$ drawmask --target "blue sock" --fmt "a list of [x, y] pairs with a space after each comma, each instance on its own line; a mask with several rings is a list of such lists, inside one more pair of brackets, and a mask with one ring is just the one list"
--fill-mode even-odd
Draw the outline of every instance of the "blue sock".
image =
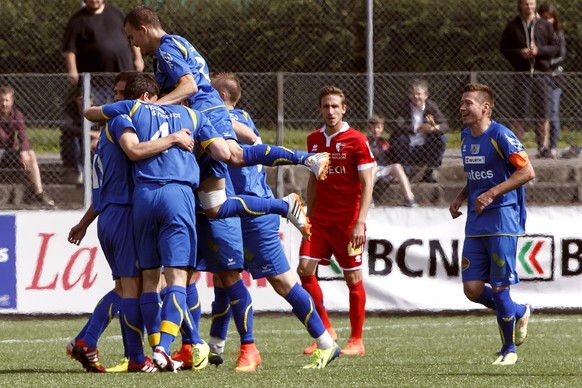
[[219, 338], [226, 341], [230, 319], [232, 314], [230, 307], [230, 301], [224, 288], [214, 286], [214, 300], [211, 305], [211, 319], [210, 336]]
[[[124, 349], [124, 356], [125, 358], [129, 358], [129, 356], [127, 352], [128, 347], [125, 329], [125, 324], [123, 318], [122, 320], [123, 312], [123, 298], [121, 308], [118, 314], [119, 318], [120, 327], [121, 331], [122, 341]], [[136, 299], [138, 302], [138, 307], [139, 305], [139, 301], [140, 300]], [[141, 317], [141, 313], [140, 311], [140, 315]]]
[[497, 320], [503, 345], [503, 349], [511, 352], [516, 352], [514, 341], [515, 329], [515, 323], [516, 305], [511, 298], [510, 293], [510, 289], [507, 288], [500, 291], [493, 292], [493, 298], [497, 307]]
[[186, 303], [186, 289], [183, 287], [174, 285], [168, 287], [168, 291], [162, 305], [161, 312], [160, 337], [159, 346], [163, 347], [167, 354], [170, 354], [170, 347], [176, 336], [177, 336], [185, 314], [189, 312]]
[[222, 219], [236, 216], [241, 217], [254, 217], [267, 214], [277, 214], [286, 217], [289, 207], [287, 203], [281, 199], [269, 198], [263, 198], [247, 195], [238, 195], [234, 197], [228, 197], [224, 203], [221, 206], [216, 217], [218, 219]]
[[254, 343], [253, 332], [253, 313], [251, 296], [242, 279], [231, 286], [225, 289], [229, 299], [234, 320], [241, 339], [241, 344]]
[[147, 293], [143, 293], [139, 298], [142, 317], [144, 323], [147, 331], [149, 345], [153, 348], [159, 344], [160, 336], [161, 312], [161, 298], [159, 294], [155, 292], [151, 292]]
[[473, 302], [475, 302], [481, 304], [490, 309], [496, 310], [496, 307], [495, 302], [493, 298], [493, 293], [491, 287], [485, 285], [483, 293]]
[[107, 327], [111, 320], [119, 311], [121, 304], [121, 297], [116, 292], [112, 290], [105, 295], [97, 304], [89, 320], [86, 331], [83, 337], [88, 347], [96, 349], [98, 340], [101, 335]]
[[292, 150], [282, 147], [265, 144], [259, 144], [248, 147], [244, 147], [243, 152], [243, 156], [246, 166], [258, 165], [259, 164], [267, 166], [274, 166], [294, 164], [295, 165], [304, 163], [305, 159], [314, 154], [295, 150]]
[[167, 286], [162, 289], [161, 289], [159, 294], [162, 301], [163, 301], [168, 291], [168, 287]]
[[314, 338], [318, 338], [326, 331], [319, 315], [316, 310], [312, 299], [305, 289], [296, 283], [285, 298], [292, 307], [293, 312], [306, 328], [311, 336]]
[[526, 311], [526, 307], [525, 305], [516, 303], [516, 315], [515, 313], [516, 320], [522, 318]]
[[185, 315], [184, 321], [182, 325], [182, 343], [184, 344], [201, 343], [201, 340], [193, 341], [199, 337], [199, 330], [198, 330], [201, 317], [201, 309], [199, 295], [197, 289], [196, 283], [192, 283], [187, 286], [187, 294], [186, 299], [187, 307], [190, 313]]
[[139, 364], [145, 363], [145, 358], [143, 348], [143, 340], [144, 326], [138, 298], [124, 298], [122, 301], [122, 307], [120, 317], [125, 334], [126, 341], [125, 346], [125, 353], [127, 358]]

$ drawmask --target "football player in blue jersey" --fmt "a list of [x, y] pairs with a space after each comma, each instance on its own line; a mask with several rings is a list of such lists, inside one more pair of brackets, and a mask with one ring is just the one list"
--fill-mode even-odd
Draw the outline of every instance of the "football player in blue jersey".
[[[292, 307], [292, 311], [305, 326], [310, 335], [316, 340], [317, 348], [310, 362], [305, 368], [322, 369], [339, 356], [340, 349], [325, 328], [309, 294], [299, 284], [292, 273], [286, 256], [282, 248], [279, 233], [280, 217], [271, 214], [259, 217], [241, 219], [245, 257], [245, 266], [255, 279], [266, 278], [278, 294], [287, 300]], [[219, 73], [212, 76], [212, 84], [224, 101], [233, 120], [244, 124], [252, 129], [255, 136], [254, 143], [261, 143], [260, 135], [249, 114], [236, 106], [241, 94], [240, 80], [233, 73]], [[215, 287], [215, 299], [212, 305], [212, 323], [209, 343], [212, 353], [210, 362], [221, 363], [220, 355], [224, 347], [231, 308], [235, 306], [229, 300], [230, 294], [219, 287]], [[262, 165], [237, 168], [229, 167], [229, 172], [236, 194], [252, 195], [263, 198], [273, 198], [273, 194], [266, 182], [266, 174]]]
[[[142, 342], [144, 325], [139, 304], [139, 298], [141, 287], [141, 275], [137, 263], [137, 256], [133, 240], [131, 208], [133, 190], [132, 165], [120, 146], [120, 137], [125, 128], [120, 115], [106, 123], [98, 140], [95, 152], [92, 187], [93, 191], [92, 203], [78, 224], [71, 229], [68, 239], [71, 243], [79, 245], [84, 236], [89, 225], [98, 217], [98, 237], [105, 256], [111, 268], [116, 284], [116, 289], [105, 295], [83, 329], [68, 348], [71, 355], [81, 362], [85, 369], [90, 372], [105, 372], [98, 359], [97, 341], [111, 319], [119, 310], [124, 338], [124, 349], [129, 362], [122, 367], [125, 372], [154, 372], [158, 369], [144, 356]], [[136, 158], [147, 158], [164, 151], [175, 144], [191, 152], [195, 143], [188, 131], [184, 130], [153, 141], [139, 143], [135, 148]], [[126, 79], [121, 72], [116, 79], [115, 87], [125, 86]]]
[[[229, 113], [220, 97], [211, 85], [207, 62], [187, 40], [177, 35], [170, 35], [163, 29], [156, 13], [148, 7], [138, 6], [127, 14], [124, 21], [124, 27], [133, 45], [139, 47], [143, 54], [153, 54], [155, 75], [163, 96], [159, 99], [158, 104], [178, 104], [186, 101], [190, 107], [205, 113], [216, 130], [226, 139], [231, 155], [227, 162], [229, 166], [238, 167], [260, 164], [271, 166], [290, 164], [303, 164], [313, 172], [317, 179], [326, 179], [329, 162], [329, 153], [308, 153], [265, 144], [260, 144], [242, 149], [238, 142]], [[236, 123], [239, 131], [250, 130]]]
[[493, 365], [512, 365], [517, 363], [516, 346], [523, 344], [527, 335], [527, 328], [532, 309], [530, 305], [513, 302], [510, 293], [510, 286], [519, 282], [516, 265], [517, 238], [525, 233], [526, 211], [524, 184], [535, 178], [535, 173], [524, 147], [511, 130], [491, 119], [494, 100], [493, 92], [489, 86], [481, 84], [468, 84], [464, 89], [460, 104], [460, 112], [465, 129], [461, 132], [461, 148], [464, 167], [467, 177], [467, 183], [450, 204], [449, 210], [452, 217], [457, 218], [462, 214], [460, 208], [466, 199], [468, 209], [462, 258], [462, 274], [464, 293], [472, 301], [496, 310], [502, 347]]

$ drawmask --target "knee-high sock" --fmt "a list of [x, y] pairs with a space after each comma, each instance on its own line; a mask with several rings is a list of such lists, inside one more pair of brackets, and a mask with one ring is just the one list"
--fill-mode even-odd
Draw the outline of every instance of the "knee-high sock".
[[214, 286], [214, 300], [211, 306], [211, 317], [210, 336], [224, 340], [226, 340], [229, 324], [232, 313], [230, 306], [230, 301], [225, 289], [220, 287]]
[[105, 295], [97, 304], [92, 314], [86, 327], [86, 330], [83, 337], [88, 347], [92, 348], [96, 348], [99, 337], [107, 327], [111, 320], [119, 311], [121, 304], [121, 296], [112, 290]]
[[[122, 341], [124, 349], [124, 357], [129, 359], [129, 356], [127, 352], [128, 346], [127, 342], [125, 324], [123, 318], [122, 320], [123, 310], [122, 312], [123, 304], [123, 300], [122, 302], [122, 306], [118, 314], [119, 318], [120, 328], [121, 331]], [[138, 302], [138, 307], [139, 305], [139, 299], [135, 298]], [[141, 315], [141, 310], [140, 313]]]
[[251, 296], [243, 281], [240, 280], [231, 286], [225, 289], [230, 301], [232, 316], [234, 320], [241, 339], [241, 344], [254, 343], [253, 332], [253, 313]]
[[289, 206], [286, 202], [281, 199], [269, 198], [263, 198], [247, 195], [239, 195], [232, 197], [228, 197], [224, 203], [221, 206], [216, 217], [218, 219], [222, 219], [236, 216], [243, 217], [254, 217], [269, 214], [277, 214], [286, 217], [288, 212]]
[[196, 283], [192, 283], [187, 286], [186, 291], [187, 293], [186, 298], [186, 302], [191, 315], [187, 318], [192, 320], [191, 324], [192, 328], [188, 327], [184, 322], [182, 326], [182, 344], [193, 344], [193, 336], [192, 332], [194, 331], [198, 332], [199, 325], [201, 316], [201, 308], [200, 304], [199, 295], [197, 289]]
[[365, 315], [366, 293], [362, 280], [356, 283], [348, 285], [349, 291], [349, 302], [350, 306], [349, 310], [349, 314], [351, 326], [351, 333], [350, 338], [358, 339], [362, 338]]
[[293, 164], [303, 164], [306, 158], [313, 154], [295, 150], [292, 150], [282, 147], [265, 144], [260, 144], [249, 147], [245, 147], [243, 150], [243, 158], [247, 166], [262, 164], [266, 166], [275, 166]]
[[311, 296], [314, 303], [317, 311], [322, 321], [325, 328], [328, 329], [332, 328], [331, 322], [329, 320], [328, 314], [324, 306], [323, 299], [323, 294], [316, 275], [311, 275], [307, 276], [299, 276], [303, 287], [309, 294]]
[[122, 321], [122, 328], [125, 332], [124, 337], [126, 340], [124, 344], [126, 357], [135, 362], [140, 364], [145, 362], [145, 358], [143, 348], [143, 342], [144, 326], [139, 301], [137, 298], [124, 298], [122, 301], [122, 306], [120, 314], [120, 321]]
[[515, 353], [514, 334], [515, 336], [515, 323], [516, 305], [511, 298], [509, 287], [502, 290], [493, 292], [493, 296], [497, 309], [497, 321], [503, 346], [503, 350], [507, 350]]
[[141, 295], [139, 299], [142, 316], [148, 335], [148, 342], [152, 349], [159, 344], [160, 340], [161, 306], [162, 302], [159, 294], [155, 292], [149, 292]]
[[293, 312], [306, 328], [311, 336], [315, 339], [320, 337], [326, 330], [320, 317], [315, 308], [313, 300], [304, 288], [297, 283], [296, 283], [285, 298], [292, 307]]
[[168, 292], [162, 303], [160, 331], [160, 342], [158, 346], [162, 346], [167, 354], [170, 354], [170, 347], [175, 338], [178, 334], [181, 325], [185, 315], [189, 313], [186, 303], [186, 291], [185, 287], [173, 285], [168, 287]]
[[495, 302], [493, 298], [493, 293], [491, 287], [487, 286], [485, 286], [483, 292], [474, 302], [481, 304], [490, 309], [496, 310], [496, 306]]

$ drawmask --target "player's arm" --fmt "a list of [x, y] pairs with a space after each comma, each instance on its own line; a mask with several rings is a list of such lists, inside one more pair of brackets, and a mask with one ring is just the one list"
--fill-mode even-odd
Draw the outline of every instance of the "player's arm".
[[455, 219], [462, 215], [462, 212], [459, 210], [463, 203], [467, 198], [468, 196], [467, 188], [466, 184], [463, 188], [452, 201], [449, 207], [449, 211], [453, 219]]
[[363, 246], [365, 243], [365, 224], [370, 204], [372, 199], [373, 185], [373, 168], [369, 167], [362, 170], [358, 170], [358, 175], [362, 188], [361, 187], [360, 206], [358, 216], [354, 227], [352, 230], [352, 243], [356, 246]]
[[134, 69], [139, 72], [143, 72], [144, 68], [144, 61], [141, 53], [141, 49], [139, 47], [135, 46], [132, 45], [131, 48], [133, 57], [133, 61]]
[[240, 143], [252, 145], [256, 143], [257, 139], [256, 135], [252, 129], [246, 125], [236, 120], [232, 120], [233, 129], [236, 134], [238, 139]]
[[232, 156], [230, 149], [226, 140], [221, 137], [217, 137], [201, 143], [205, 151], [210, 155], [212, 159], [223, 162], [228, 163]]
[[525, 151], [521, 151], [512, 154], [508, 157], [509, 161], [516, 169], [508, 179], [497, 185], [491, 188], [477, 197], [475, 206], [477, 214], [481, 214], [484, 208], [493, 202], [494, 198], [516, 189], [535, 178], [535, 172], [526, 152]]
[[92, 222], [96, 219], [100, 212], [95, 211], [92, 204], [91, 204], [77, 225], [73, 226], [70, 231], [68, 237], [68, 241], [73, 244], [79, 245], [86, 233], [87, 228], [89, 227]]
[[88, 108], [87, 108], [84, 113], [85, 118], [90, 121], [93, 122], [97, 122], [104, 121], [107, 119], [104, 115], [102, 111], [102, 107], [100, 106], [93, 106]]
[[133, 128], [127, 127], [119, 139], [119, 144], [130, 160], [135, 161], [151, 157], [165, 151], [171, 147], [177, 145], [186, 150], [192, 153], [194, 146], [194, 140], [190, 135], [191, 132], [187, 129], [182, 129], [175, 133], [153, 140], [142, 142], [140, 142], [138, 137]]
[[198, 87], [196, 82], [192, 74], [188, 73], [179, 78], [174, 89], [169, 93], [165, 95], [159, 99], [155, 102], [157, 105], [168, 104], [180, 104], [182, 101], [187, 99], [198, 91]]

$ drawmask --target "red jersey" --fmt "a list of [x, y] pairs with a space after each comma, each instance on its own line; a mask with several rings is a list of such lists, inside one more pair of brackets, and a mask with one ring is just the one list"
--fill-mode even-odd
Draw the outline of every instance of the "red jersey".
[[327, 179], [316, 182], [317, 193], [312, 218], [331, 221], [351, 222], [357, 219], [360, 207], [361, 185], [359, 178], [358, 171], [374, 167], [376, 163], [365, 135], [353, 128], [344, 122], [342, 129], [329, 137], [325, 132], [325, 126], [311, 133], [307, 138], [308, 152], [329, 152], [331, 156]]
[[[17, 149], [17, 145], [19, 145], [19, 151], [26, 151], [30, 150], [30, 145], [29, 141], [23, 113], [14, 107], [13, 107], [7, 118], [5, 119], [0, 118], [0, 148], [9, 149]], [[17, 140], [18, 137], [18, 144]]]

